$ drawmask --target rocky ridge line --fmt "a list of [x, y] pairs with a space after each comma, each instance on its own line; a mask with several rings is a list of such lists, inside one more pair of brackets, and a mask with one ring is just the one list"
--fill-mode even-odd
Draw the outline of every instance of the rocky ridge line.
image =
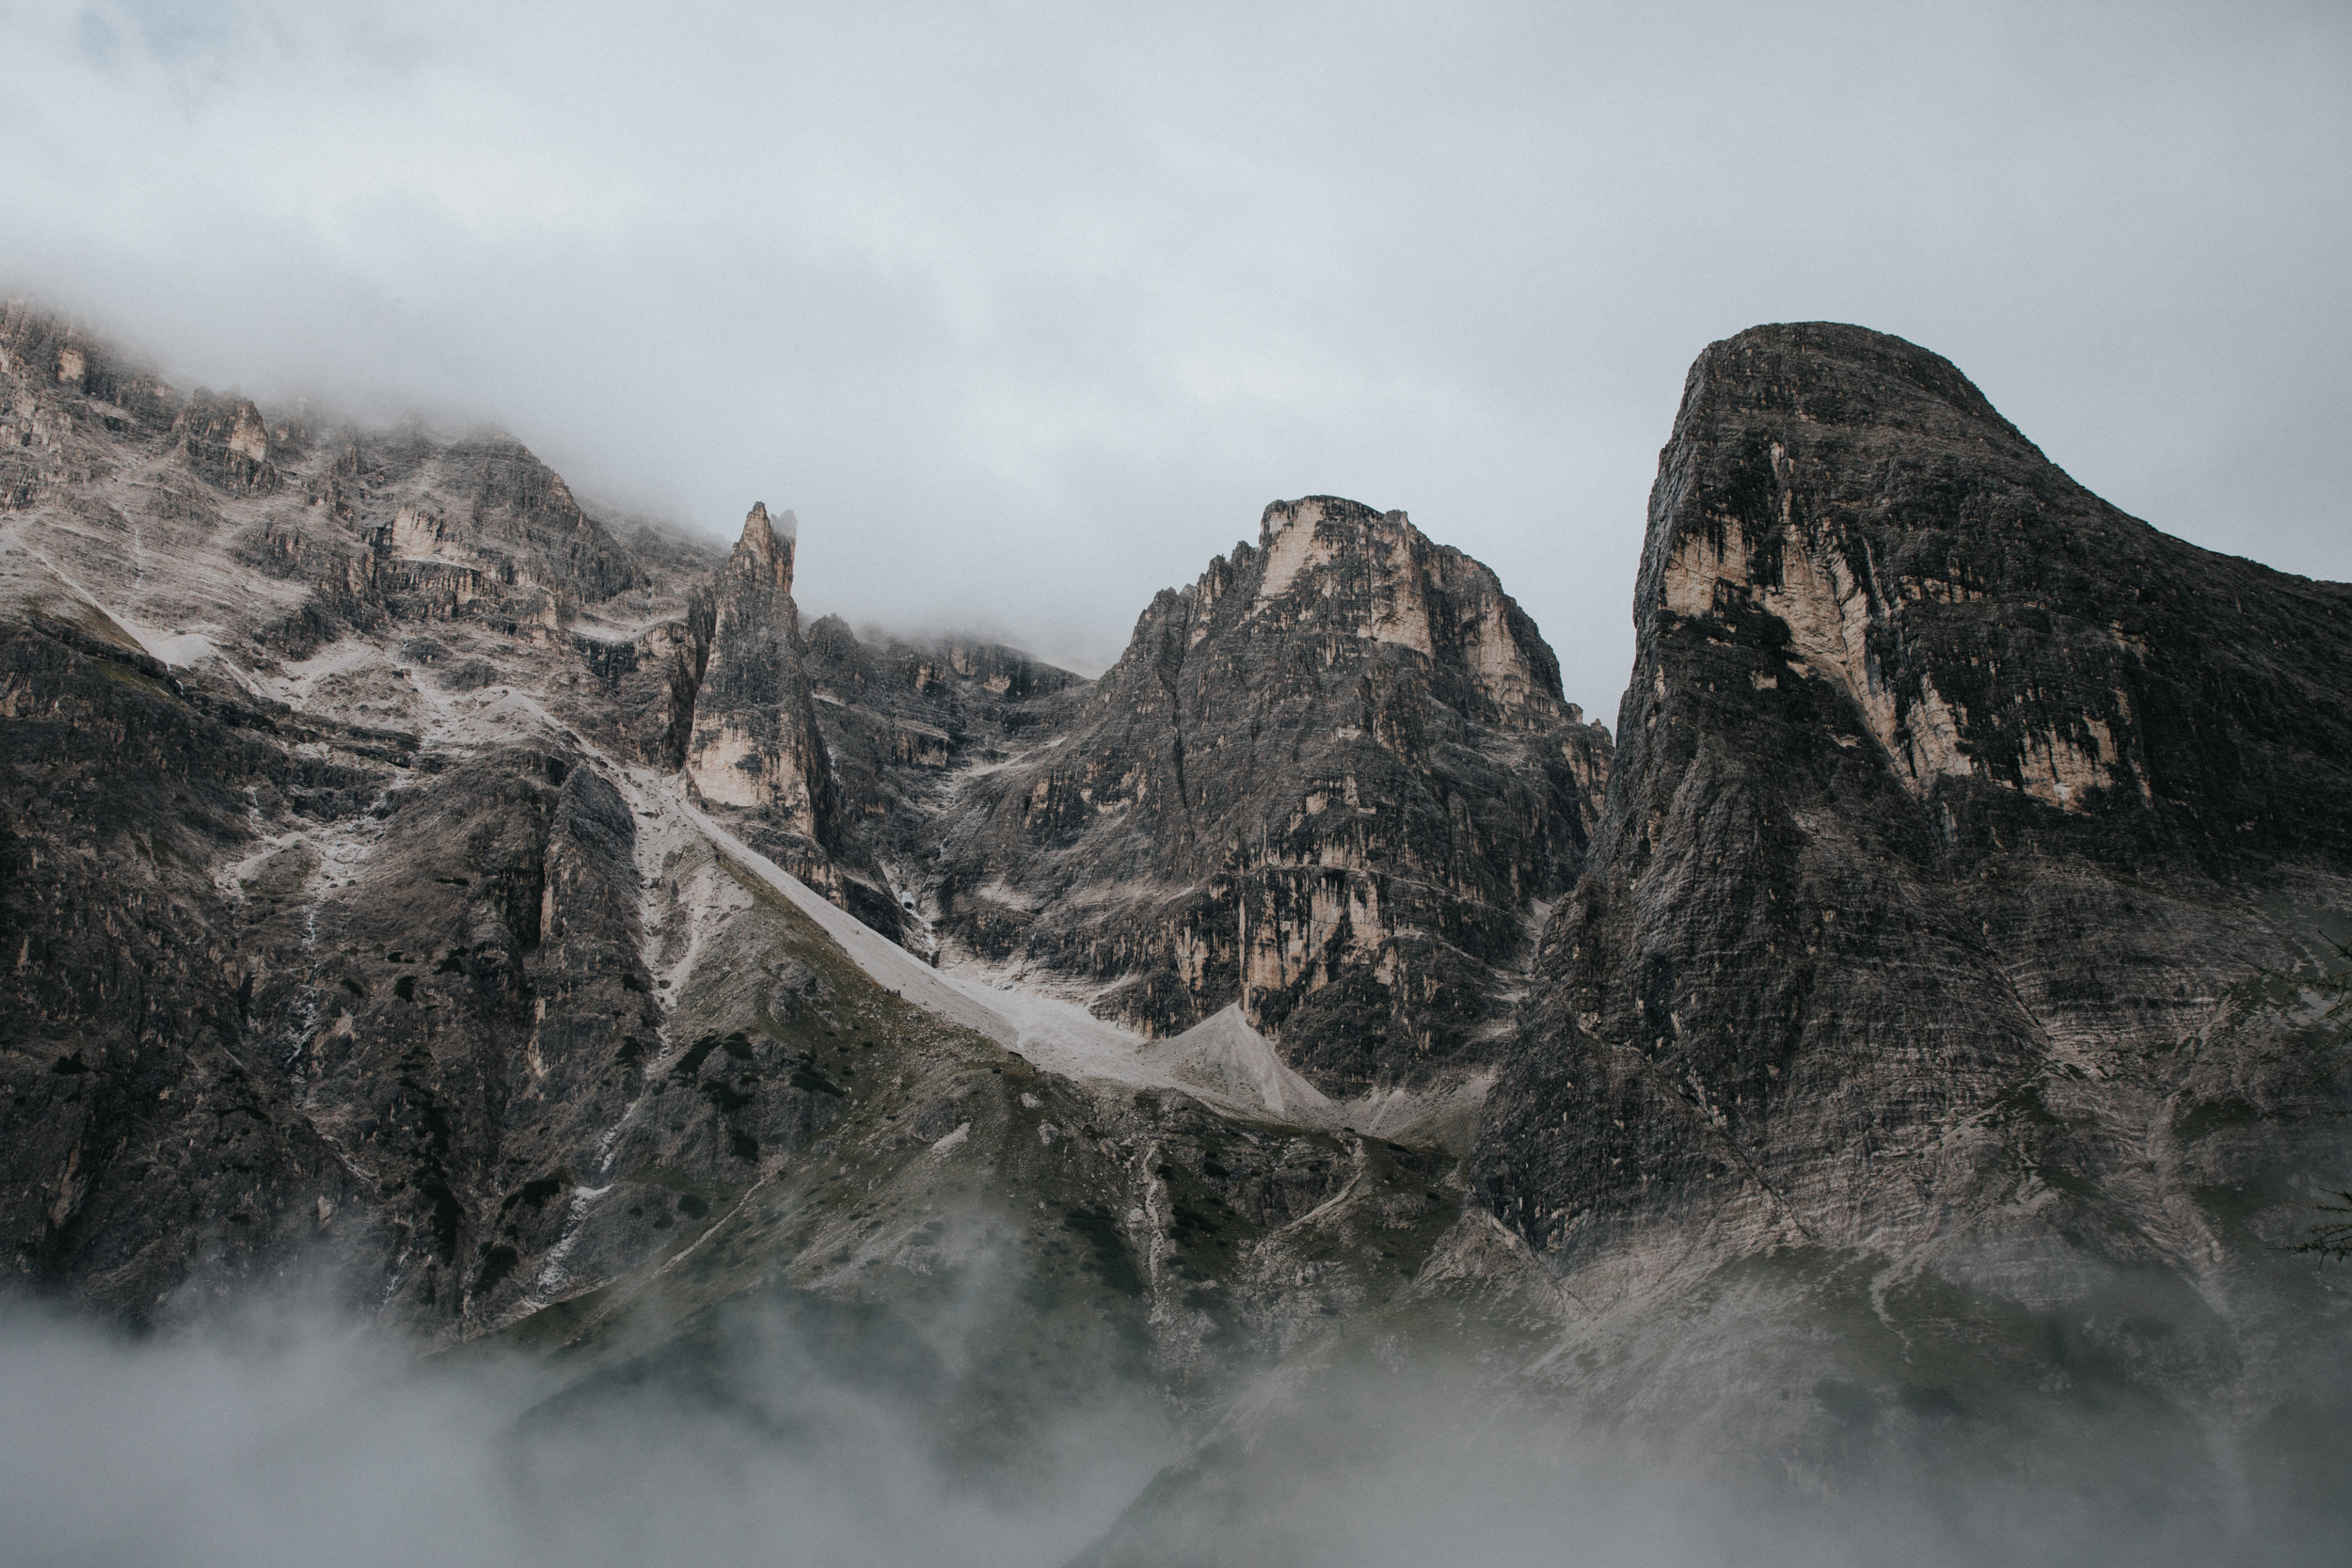
[[1093, 990], [1094, 1010], [1154, 1035], [1182, 1032], [1232, 1004], [1302, 1071], [1333, 1094], [1464, 1073], [1486, 1060], [1525, 954], [1529, 911], [1565, 891], [1579, 870], [1610, 762], [1609, 736], [1562, 698], [1555, 657], [1486, 567], [1422, 535], [1405, 515], [1321, 496], [1268, 507], [1256, 546], [1241, 543], [1188, 587], [1156, 596], [1119, 662], [1064, 711], [1050, 744], [973, 781], [951, 810], [931, 894], [945, 935], [986, 962], [1066, 977]]

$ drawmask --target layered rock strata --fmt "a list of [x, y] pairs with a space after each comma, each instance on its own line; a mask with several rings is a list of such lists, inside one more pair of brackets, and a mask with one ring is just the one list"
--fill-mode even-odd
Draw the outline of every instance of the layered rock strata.
[[797, 523], [787, 512], [780, 529], [762, 504], [755, 504], [710, 595], [707, 646], [692, 657], [691, 719], [683, 751], [683, 772], [700, 799], [713, 805], [751, 813], [764, 849], [811, 880], [824, 881], [830, 852], [841, 845], [842, 805], [802, 657], [803, 645], [792, 588]]
[[954, 637], [915, 642], [886, 637], [863, 642], [838, 616], [828, 616], [808, 628], [803, 657], [844, 811], [842, 859], [867, 869], [868, 878], [845, 882], [845, 907], [926, 958], [939, 957], [939, 942], [924, 911], [923, 893], [939, 859], [943, 819], [955, 809], [961, 779], [970, 770], [991, 768], [1055, 734], [1070, 705], [1055, 699], [1086, 684], [1073, 673], [998, 644]]
[[1074, 705], [1049, 744], [971, 782], [951, 814], [931, 894], [948, 939], [993, 963], [1032, 966], [1099, 987], [1094, 1010], [1154, 1035], [1182, 1032], [1232, 1004], [1320, 1085], [1344, 1093], [1476, 1065], [1508, 1006], [1532, 910], [1565, 891], [1580, 868], [1609, 764], [1609, 736], [1563, 700], [1555, 657], [1486, 567], [1426, 538], [1404, 515], [1320, 496], [1267, 508], [1256, 545], [1239, 544], [1185, 590], [1163, 592], [1140, 618], [1126, 654]]
[[2294, 1187], [2342, 1168], [2347, 1083], [2292, 978], [2320, 974], [2352, 923], [2352, 588], [2293, 577], [2170, 539], [2075, 485], [1941, 357], [1850, 325], [1761, 327], [1710, 347], [1693, 366], [1653, 494], [1636, 602], [1638, 654], [1591, 870], [1549, 924], [1510, 1063], [1490, 1101], [1474, 1164], [1479, 1196], [1581, 1301], [1639, 1300], [1773, 1248], [1877, 1259], [1880, 1317], [1893, 1324], [1941, 1289], [1989, 1293], [1971, 1312], [2061, 1313], [2062, 1326], [2011, 1347], [2026, 1386], [2077, 1332], [2139, 1386], [2187, 1398], [2258, 1366], [2274, 1398], [2284, 1365], [2252, 1346], [2310, 1306], [2261, 1266], [2264, 1249], [2300, 1232]]

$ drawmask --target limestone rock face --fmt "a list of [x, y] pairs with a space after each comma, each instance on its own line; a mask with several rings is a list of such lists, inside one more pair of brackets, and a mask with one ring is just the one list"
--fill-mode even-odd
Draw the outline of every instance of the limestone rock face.
[[257, 406], [248, 400], [229, 398], [199, 389], [179, 420], [182, 442], [191, 467], [231, 493], [267, 492], [278, 487], [280, 473], [270, 461], [270, 435]]
[[88, 482], [105, 469], [107, 448], [123, 437], [154, 438], [168, 431], [183, 402], [175, 390], [105, 344], [21, 299], [0, 300], [0, 373], [10, 394], [0, 413], [0, 508], [22, 509], [42, 498]]
[[962, 774], [993, 767], [1051, 734], [1068, 708], [1054, 699], [1086, 684], [1077, 676], [1003, 645], [953, 637], [913, 642], [892, 638], [863, 642], [839, 617], [828, 616], [808, 628], [804, 657], [843, 803], [844, 859], [860, 866], [842, 879], [843, 904], [871, 926], [928, 958], [938, 956], [938, 941], [923, 912], [922, 896], [938, 857], [943, 819], [955, 809]]
[[789, 513], [782, 534], [760, 503], [747, 516], [740, 538], [713, 589], [712, 623], [684, 759], [685, 771], [704, 799], [717, 804], [758, 811], [770, 825], [819, 845], [837, 840], [839, 805], [828, 753], [815, 717], [813, 691], [802, 661], [798, 610], [791, 596], [793, 544]]
[[250, 977], [207, 863], [237, 836], [252, 800], [315, 801], [349, 781], [346, 769], [300, 767], [262, 725], [208, 713], [167, 686], [161, 667], [87, 657], [55, 637], [14, 625], [0, 630], [0, 754], [8, 790], [0, 816], [0, 919], [11, 958], [0, 970], [0, 1183], [12, 1276], [64, 1284], [93, 1309], [136, 1323], [169, 1323], [220, 1288], [279, 1277], [293, 1257], [368, 1228], [363, 1220], [328, 1235], [328, 1220], [364, 1188], [313, 1127], [292, 1112], [274, 1067], [247, 1060]]
[[[787, 1083], [794, 1064], [770, 1042], [718, 1056], [726, 1076], [691, 1094], [701, 1062], [667, 992], [701, 955], [739, 989], [772, 958], [742, 932], [732, 946], [710, 934], [741, 907], [705, 859], [679, 886], [675, 829], [665, 854], [641, 840], [638, 811], [612, 762], [558, 745], [487, 745], [454, 764], [383, 748], [368, 731], [294, 716], [72, 632], [0, 626], [0, 933], [21, 961], [0, 971], [0, 1222], [8, 1227], [11, 1276], [117, 1319], [166, 1328], [197, 1320], [222, 1297], [319, 1269], [350, 1299], [428, 1340], [472, 1337], [566, 1287], [658, 1252], [672, 1218], [664, 1192], [625, 1187], [630, 1173], [648, 1168], [736, 1183], [822, 1131], [839, 1095]], [[586, 1214], [574, 1192], [619, 1180], [635, 1199]]]
[[1056, 723], [1064, 732], [1047, 747], [974, 780], [951, 814], [935, 892], [943, 931], [990, 960], [1041, 966], [1104, 987], [1094, 1009], [1155, 1035], [1179, 1033], [1235, 1003], [1301, 1071], [1335, 1089], [1417, 1079], [1482, 1060], [1522, 954], [1529, 910], [1565, 891], [1580, 867], [1608, 768], [1609, 736], [1562, 699], [1555, 657], [1486, 567], [1422, 535], [1405, 516], [1329, 497], [1269, 506], [1256, 546], [1240, 544], [1184, 590], [1163, 592], [1141, 616], [1125, 656]]
[[[1202, 1091], [1138, 1057], [1108, 1086], [1041, 1071], [1004, 1047], [1027, 1033], [792, 884], [762, 850], [876, 927], [918, 944], [928, 927], [892, 895], [936, 839], [960, 768], [988, 769], [1053, 736], [1087, 684], [1010, 650], [967, 640], [860, 642], [836, 620], [799, 633], [787, 539], [758, 511], [733, 557], [589, 518], [519, 448], [269, 421], [262, 452], [277, 484], [237, 486], [199, 468], [176, 397], [118, 428], [81, 388], [113, 363], [96, 344], [63, 383], [53, 369], [72, 338], [33, 322], [13, 341], [8, 406], [23, 409], [25, 504], [0, 512], [0, 1204], [9, 1286], [167, 1332], [315, 1267], [335, 1297], [428, 1344], [603, 1319], [632, 1333], [775, 1277], [946, 1305], [934, 1280], [977, 1261], [937, 1216], [1005, 1201], [1066, 1218], [1026, 1237], [1007, 1304], [1067, 1370], [1073, 1343], [1098, 1333], [1126, 1369], [1142, 1344], [1186, 1399], [1359, 1305], [1402, 1292], [1455, 1212], [1452, 1156], [1311, 1125], [1269, 1132], [1247, 1082]], [[734, 726], [768, 745], [785, 787], [739, 805], [714, 800], [686, 768], [694, 739]], [[860, 809], [826, 845], [821, 784]], [[1074, 1027], [1047, 1020], [1042, 1055]]]
[[[163, 1329], [316, 1263], [363, 1309], [440, 1343], [507, 1330], [542, 1346], [639, 1332], [757, 1288], [957, 1318], [1001, 1286], [1014, 1344], [1058, 1358], [1087, 1335], [1203, 1414], [1273, 1357], [1407, 1342], [1447, 1321], [1536, 1406], [1597, 1401], [1631, 1427], [1709, 1421], [1727, 1446], [1827, 1474], [1840, 1445], [1997, 1433], [2106, 1401], [2178, 1437], [2209, 1412], [2346, 1407], [2343, 1355], [2294, 1353], [2343, 1303], [2280, 1254], [2352, 1161], [2344, 1056], [2311, 987], [2352, 939], [2352, 594], [2170, 541], [2076, 487], [1933, 355], [1850, 326], [1764, 327], [1707, 351], [1661, 466], [1636, 606], [1640, 657], [1616, 741], [1564, 702], [1551, 655], [1488, 570], [1389, 515], [1327, 497], [1274, 505], [1250, 542], [1145, 610], [1123, 658], [1092, 683], [986, 641], [872, 638], [798, 613], [788, 521], [755, 508], [732, 551], [594, 514], [512, 441], [358, 430], [170, 388], [76, 329], [9, 305], [0, 314], [0, 1209], [12, 1282]], [[1282, 1447], [1237, 1416], [1238, 1463]]]
[[[705, 917], [692, 886], [657, 885], [627, 792], [680, 766], [714, 646], [731, 691], [771, 627], [790, 641], [789, 559], [763, 531], [732, 578], [719, 553], [640, 525], [625, 543], [514, 441], [326, 427], [207, 393], [185, 399], [102, 342], [15, 304], [0, 309], [0, 934], [14, 961], [0, 977], [0, 1205], [12, 1276], [118, 1318], [166, 1325], [315, 1263], [389, 1319], [434, 1338], [475, 1334], [576, 1267], [609, 1268], [660, 1247], [673, 1210], [640, 1200], [582, 1229], [568, 1192], [594, 1173], [655, 1165], [736, 1178], [823, 1125], [833, 1099], [789, 1086], [782, 1059], [726, 1065], [778, 1080], [756, 1104], [737, 1086], [617, 1131], [669, 1046], [648, 951], [718, 952], [679, 930]], [[721, 807], [780, 840], [795, 826]]]
[[2172, 540], [2085, 492], [2009, 424], [1951, 364], [1903, 341], [1851, 326], [1763, 326], [1710, 347], [1694, 365], [1653, 493], [1635, 607], [1639, 647], [1591, 870], [1549, 924], [1510, 1063], [1490, 1100], [1474, 1163], [1480, 1197], [1550, 1266], [1614, 1299], [1772, 1248], [1863, 1249], [1917, 1286], [1924, 1270], [2033, 1312], [2088, 1299], [2134, 1271], [2173, 1280], [2161, 1354], [2106, 1319], [2105, 1352], [2168, 1361], [2172, 1390], [2233, 1375], [2257, 1319], [2281, 1306], [2249, 1256], [2296, 1229], [2281, 1189], [2256, 1230], [2227, 1191], [2344, 1155], [2342, 1064], [2314, 1056], [2290, 973], [2333, 958], [2352, 900], [2352, 588], [2295, 578]]

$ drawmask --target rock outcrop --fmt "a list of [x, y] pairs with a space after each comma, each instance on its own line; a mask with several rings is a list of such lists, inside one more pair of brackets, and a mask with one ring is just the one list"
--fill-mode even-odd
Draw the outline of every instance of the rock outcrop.
[[15, 960], [0, 972], [0, 1221], [10, 1227], [13, 1276], [110, 1317], [165, 1327], [311, 1266], [354, 1298], [426, 1339], [461, 1338], [637, 1269], [717, 1218], [709, 1196], [759, 1180], [837, 1121], [870, 1057], [810, 1065], [882, 990], [846, 978], [831, 940], [745, 890], [756, 848], [892, 936], [920, 935], [875, 856], [911, 850], [925, 795], [872, 810], [896, 779], [936, 779], [1002, 740], [1009, 711], [1076, 678], [990, 645], [864, 646], [834, 622], [818, 641], [861, 811], [853, 832], [818, 717], [792, 583], [791, 522], [755, 507], [731, 557], [641, 523], [616, 533], [513, 441], [334, 428], [208, 392], [185, 399], [88, 336], [14, 305], [0, 316], [9, 420], [0, 553], [0, 937]]
[[1327, 497], [1269, 506], [1255, 546], [1243, 542], [1184, 590], [1163, 592], [1143, 614], [1123, 657], [1081, 698], [1048, 745], [973, 781], [951, 813], [932, 895], [948, 939], [995, 963], [1039, 967], [1100, 988], [1094, 1010], [1155, 1035], [1177, 1034], [1236, 1003], [1295, 1068], [1343, 1093], [1477, 1065], [1508, 1007], [1532, 910], [1566, 890], [1580, 868], [1608, 768], [1609, 736], [1563, 700], [1555, 657], [1486, 567], [1429, 541], [1405, 516]]
[[707, 655], [704, 657], [683, 762], [685, 773], [706, 801], [756, 812], [771, 829], [823, 847], [838, 841], [840, 807], [827, 751], [815, 717], [813, 690], [802, 662], [798, 610], [791, 595], [796, 523], [787, 512], [781, 532], [761, 503], [746, 516], [741, 537], [715, 584]]
[[[2341, 1427], [2343, 1304], [2281, 1256], [2352, 1161], [2342, 1033], [2312, 1002], [2352, 936], [2352, 594], [2171, 541], [2074, 485], [1940, 358], [1856, 327], [1761, 327], [1702, 356], [1661, 464], [1637, 596], [1638, 664], [1615, 740], [1564, 701], [1553, 656], [1487, 569], [1389, 515], [1327, 497], [1274, 505], [1248, 542], [1146, 610], [1120, 663], [1093, 683], [985, 641], [862, 640], [836, 618], [801, 625], [787, 526], [755, 506], [733, 552], [598, 517], [515, 443], [346, 429], [169, 387], [78, 331], [9, 305], [0, 340], [0, 1207], [15, 1284], [163, 1329], [306, 1268], [415, 1337], [563, 1347], [580, 1370], [642, 1336], [728, 1343], [736, 1296], [847, 1323], [919, 1361], [951, 1332], [979, 1346], [939, 1405], [977, 1425], [1130, 1376], [1219, 1436], [1149, 1497], [1172, 1517], [1217, 1490], [1279, 1513], [1286, 1473], [1251, 1465], [1284, 1398], [1311, 1431], [1359, 1398], [1353, 1347], [1378, 1345], [1383, 1374], [1462, 1351], [1464, 1399], [1608, 1411], [1613, 1431], [1708, 1432], [1810, 1482], [1856, 1447], [1913, 1457], [2104, 1409], [2189, 1449], [2214, 1410], [2271, 1449], [2304, 1408]], [[1226, 1402], [1275, 1361], [1279, 1398]], [[1103, 1560], [1160, 1560], [1136, 1533]]]
[[265, 493], [278, 488], [281, 475], [271, 460], [270, 432], [257, 406], [248, 400], [224, 397], [200, 388], [176, 422], [189, 466], [229, 493]]
[[0, 1210], [15, 1277], [65, 1285], [90, 1308], [133, 1323], [170, 1323], [228, 1289], [275, 1280], [309, 1252], [363, 1185], [289, 1101], [278, 1071], [250, 1054], [251, 971], [209, 866], [240, 841], [255, 800], [316, 811], [357, 783], [351, 768], [298, 761], [258, 714], [192, 700], [159, 664], [117, 648], [99, 657], [24, 626], [0, 626], [0, 762], [8, 790], [0, 816], [0, 923], [9, 957], [0, 968]]
[[[2044, 458], [1948, 363], [1903, 341], [1847, 325], [1763, 326], [1710, 347], [1694, 365], [1655, 487], [1635, 609], [1640, 643], [1592, 869], [1550, 923], [1510, 1064], [1490, 1101], [1474, 1164], [1478, 1195], [1582, 1299], [1655, 1299], [1732, 1261], [1793, 1247], [1891, 1269], [1875, 1308], [1892, 1325], [1939, 1288], [1988, 1292], [1981, 1312], [2057, 1313], [2149, 1388], [2196, 1395], [2259, 1365], [2273, 1397], [2284, 1367], [2250, 1347], [2297, 1312], [2259, 1255], [2299, 1230], [2296, 1185], [2342, 1164], [2347, 1089], [2288, 976], [2316, 974], [2352, 926], [2352, 588], [2296, 578], [2175, 541], [2091, 496]], [[2013, 1352], [2017, 1386], [2042, 1376], [2064, 1334], [2027, 1328]], [[2090, 1305], [2132, 1279], [2141, 1315]]]
[[1042, 742], [1066, 717], [1067, 705], [1053, 699], [1085, 684], [1078, 676], [1005, 646], [966, 639], [861, 641], [838, 616], [828, 616], [808, 628], [804, 658], [843, 806], [844, 846], [837, 858], [865, 873], [845, 879], [843, 904], [870, 925], [927, 958], [937, 958], [940, 946], [918, 900], [939, 857], [943, 820], [954, 808], [962, 774], [1001, 765], [1020, 749]]

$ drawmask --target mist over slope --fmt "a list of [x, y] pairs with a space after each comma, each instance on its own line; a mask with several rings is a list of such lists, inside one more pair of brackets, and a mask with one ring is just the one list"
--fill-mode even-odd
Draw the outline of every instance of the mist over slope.
[[[1887, 1357], [1868, 1375], [1819, 1365], [1793, 1336], [1768, 1356], [1735, 1331], [1724, 1365], [1691, 1376], [1843, 1377], [1885, 1407], [1916, 1387], [1967, 1414], [2128, 1398], [2192, 1426], [2204, 1407], [2346, 1401], [2338, 1356], [2280, 1345], [2345, 1332], [2344, 1303], [2315, 1272], [2280, 1259], [2351, 1161], [2346, 1040], [2314, 1003], [2352, 936], [2352, 587], [2296, 578], [2175, 541], [2082, 490], [1996, 413], [1955, 366], [1911, 344], [1850, 325], [1756, 327], [1701, 355], [1660, 467], [1636, 607], [1640, 651], [1591, 870], [1546, 932], [1513, 1058], [1487, 1106], [1472, 1177], [1479, 1197], [1594, 1311], [1579, 1329], [1657, 1374], [1615, 1377], [1609, 1399], [1666, 1400], [1665, 1360], [1690, 1357], [1640, 1322], [1645, 1310], [1709, 1300], [1737, 1322], [1772, 1299], [1836, 1330], [1850, 1358], [1881, 1335]], [[1768, 1406], [1740, 1436], [1794, 1441]]]
[[[1613, 737], [1563, 701], [1555, 659], [1492, 572], [1388, 513], [1330, 496], [1279, 502], [1191, 586], [1160, 594], [1100, 681], [971, 640], [871, 641], [799, 610], [794, 520], [755, 503], [724, 554], [600, 516], [514, 442], [337, 427], [167, 385], [87, 331], [15, 303], [0, 314], [9, 443], [0, 445], [0, 1188], [15, 1294], [78, 1313], [8, 1330], [10, 1430], [72, 1433], [89, 1468], [135, 1474], [119, 1556], [151, 1552], [146, 1524], [217, 1492], [201, 1550], [307, 1548], [271, 1504], [280, 1465], [383, 1544], [630, 1561], [669, 1552], [1120, 1562], [1553, 1558], [1565, 1539], [1608, 1560], [2210, 1560], [2335, 1540], [2352, 1316], [2334, 1273], [2287, 1251], [2352, 1169], [2340, 943], [2352, 939], [2352, 593], [2183, 546], [2074, 486], [1939, 357], [1855, 326], [1758, 327], [1701, 356], [1661, 468], [1636, 602], [1641, 657]], [[61, 1558], [96, 1521], [45, 1458], [22, 1502]], [[471, 1481], [398, 1454], [445, 1426]], [[85, 1384], [137, 1420], [88, 1423], [66, 1391]], [[196, 1452], [170, 1435], [211, 1426], [246, 1445]]]
[[88, 1326], [12, 1311], [0, 1323], [0, 1494], [10, 1560], [35, 1568], [83, 1562], [270, 1568], [321, 1560], [389, 1568], [442, 1558], [498, 1568], [686, 1560], [824, 1566], [928, 1560], [993, 1565], [1270, 1562], [1406, 1568], [1438, 1560], [1507, 1564], [1964, 1565], [2317, 1564], [2342, 1560], [2342, 1434], [2305, 1429], [2284, 1443], [2217, 1452], [2153, 1439], [2116, 1414], [2007, 1445], [1856, 1442], [1839, 1470], [1795, 1493], [1751, 1463], [1671, 1457], [1498, 1394], [1492, 1367], [1395, 1367], [1360, 1355], [1337, 1384], [1267, 1428], [1253, 1459], [1234, 1465], [1212, 1443], [1169, 1476], [1220, 1466], [1225, 1490], [1167, 1510], [1165, 1477], [1136, 1508], [1152, 1526], [1097, 1539], [1171, 1451], [1171, 1428], [1143, 1391], [1020, 1435], [1015, 1465], [977, 1465], [946, 1441], [909, 1369], [833, 1363], [805, 1326], [755, 1306], [739, 1310], [707, 1377], [627, 1384], [549, 1402], [564, 1379], [536, 1362], [497, 1357], [421, 1368], [345, 1322], [284, 1304], [170, 1344], [129, 1342]]

